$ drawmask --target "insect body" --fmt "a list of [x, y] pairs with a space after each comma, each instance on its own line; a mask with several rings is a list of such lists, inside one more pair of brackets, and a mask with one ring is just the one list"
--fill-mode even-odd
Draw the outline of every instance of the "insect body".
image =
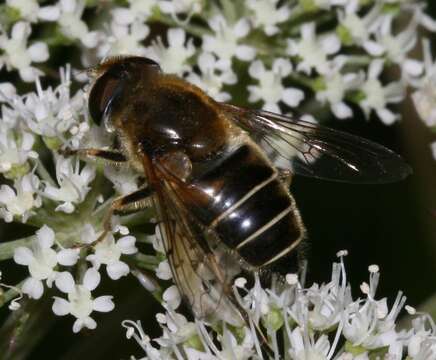
[[[117, 162], [126, 162], [146, 176], [148, 186], [115, 201], [111, 210], [122, 210], [141, 207], [147, 197], [151, 197], [159, 218], [165, 247], [175, 282], [197, 316], [204, 316], [221, 308], [229, 307], [233, 304], [230, 287], [233, 274], [229, 269], [236, 263], [245, 270], [282, 269], [289, 270], [298, 266], [298, 251], [305, 232], [298, 210], [287, 186], [292, 172], [331, 180], [367, 183], [396, 181], [404, 177], [411, 172], [398, 155], [379, 145], [357, 137], [302, 121], [263, 111], [254, 111], [216, 102], [198, 88], [175, 76], [163, 74], [157, 64], [151, 60], [139, 57], [111, 58], [94, 69], [96, 80], [89, 95], [89, 108], [92, 118], [97, 122], [104, 122], [108, 131], [115, 131], [122, 146], [120, 153], [94, 149], [78, 150], [84, 154], [102, 157]], [[275, 167], [280, 162], [286, 169]]]

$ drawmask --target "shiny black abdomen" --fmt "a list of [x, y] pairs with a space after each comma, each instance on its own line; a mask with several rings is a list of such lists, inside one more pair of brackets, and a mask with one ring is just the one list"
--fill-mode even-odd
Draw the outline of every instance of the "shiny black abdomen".
[[246, 262], [253, 267], [272, 266], [290, 254], [303, 236], [304, 230], [293, 199], [279, 179], [277, 171], [259, 154], [255, 147], [248, 144], [244, 144], [211, 163], [206, 171], [195, 175], [190, 188], [196, 192], [201, 192], [203, 201], [199, 202], [191, 202], [189, 206], [190, 210], [207, 229], [215, 231], [221, 241], [231, 249], [235, 249]]

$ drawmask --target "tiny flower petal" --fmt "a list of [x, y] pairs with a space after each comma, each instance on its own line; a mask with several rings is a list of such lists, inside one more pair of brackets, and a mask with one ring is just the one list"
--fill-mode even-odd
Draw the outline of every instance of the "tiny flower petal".
[[160, 262], [156, 270], [156, 276], [159, 278], [163, 280], [168, 280], [172, 278], [172, 275], [169, 263], [166, 259], [165, 261]]
[[23, 284], [22, 289], [23, 293], [27, 294], [30, 297], [34, 299], [40, 299], [42, 295], [44, 290], [42, 282], [32, 277], [28, 277]]
[[84, 324], [83, 320], [82, 319], [78, 319], [74, 322], [73, 327], [73, 332], [76, 333], [77, 333], [83, 328]]
[[113, 296], [101, 296], [96, 298], [93, 302], [93, 310], [101, 312], [109, 312], [113, 310], [115, 306], [112, 300]]
[[83, 283], [84, 287], [90, 291], [94, 290], [98, 285], [100, 282], [101, 276], [100, 274], [95, 268], [91, 267], [86, 272], [84, 276]]
[[71, 306], [69, 302], [62, 298], [56, 297], [55, 296], [55, 300], [52, 306], [52, 310], [54, 313], [55, 314], [59, 316], [63, 316], [69, 314], [71, 310]]
[[57, 288], [63, 292], [69, 294], [67, 293], [71, 293], [74, 291], [75, 283], [72, 274], [68, 272], [60, 272], [62, 273], [58, 273], [55, 279], [55, 283]]
[[15, 249], [14, 256], [14, 261], [18, 264], [27, 266], [28, 265], [29, 265], [34, 258], [32, 251], [29, 248], [25, 247], [19, 247]]
[[88, 317], [84, 319], [84, 326], [87, 328], [92, 330], [96, 328], [97, 326], [97, 322], [96, 324], [95, 320], [90, 317]]
[[37, 240], [42, 249], [46, 249], [52, 247], [54, 243], [55, 234], [53, 230], [49, 227], [46, 224], [42, 227], [36, 232]]
[[79, 254], [80, 250], [78, 249], [61, 249], [57, 254], [57, 260], [59, 264], [66, 266], [71, 266], [75, 264], [79, 258]]
[[29, 47], [28, 50], [31, 60], [35, 62], [42, 62], [46, 61], [49, 57], [49, 54], [47, 44], [46, 44], [42, 42], [37, 42]]
[[129, 269], [128, 265], [123, 262], [119, 261], [118, 261], [107, 265], [107, 272], [110, 278], [114, 280], [117, 280], [124, 276], [125, 276], [129, 273]]
[[162, 296], [163, 300], [173, 309], [177, 309], [181, 302], [181, 297], [177, 287], [173, 285], [168, 288], [165, 291]]
[[124, 236], [117, 241], [117, 246], [121, 251], [122, 254], [130, 255], [135, 253], [139, 250], [135, 247], [135, 244], [136, 240], [134, 236]]

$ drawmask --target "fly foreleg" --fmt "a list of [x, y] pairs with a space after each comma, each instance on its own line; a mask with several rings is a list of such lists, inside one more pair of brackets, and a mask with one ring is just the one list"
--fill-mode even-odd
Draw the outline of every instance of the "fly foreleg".
[[114, 213], [128, 213], [137, 212], [144, 209], [147, 205], [147, 199], [154, 193], [150, 186], [147, 185], [133, 192], [119, 197], [114, 200], [111, 205], [109, 209], [105, 215], [103, 221], [103, 233], [90, 245], [93, 245], [103, 240], [112, 229], [111, 218]]

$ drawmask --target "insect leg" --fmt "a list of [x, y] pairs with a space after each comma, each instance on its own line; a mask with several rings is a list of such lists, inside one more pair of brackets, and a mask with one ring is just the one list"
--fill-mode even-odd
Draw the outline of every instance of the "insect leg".
[[91, 244], [91, 246], [103, 240], [111, 230], [111, 220], [112, 216], [115, 212], [119, 213], [132, 212], [136, 212], [141, 210], [145, 208], [147, 204], [147, 199], [154, 193], [151, 187], [147, 185], [133, 192], [119, 197], [114, 200], [111, 205], [109, 209], [105, 215], [103, 221], [103, 233]]
[[123, 213], [130, 212], [135, 212], [139, 211], [143, 209], [147, 206], [147, 200], [153, 193], [152, 189], [149, 185], [145, 185], [147, 186], [142, 187], [135, 191], [117, 198], [112, 202], [110, 210], [112, 213], [115, 212]]
[[107, 150], [94, 148], [90, 148], [78, 149], [75, 150], [67, 148], [65, 149], [59, 150], [59, 154], [66, 156], [76, 155], [89, 158], [89, 157], [98, 158], [105, 160], [109, 162], [113, 165], [121, 164], [127, 162], [127, 158], [120, 152], [111, 150]]

